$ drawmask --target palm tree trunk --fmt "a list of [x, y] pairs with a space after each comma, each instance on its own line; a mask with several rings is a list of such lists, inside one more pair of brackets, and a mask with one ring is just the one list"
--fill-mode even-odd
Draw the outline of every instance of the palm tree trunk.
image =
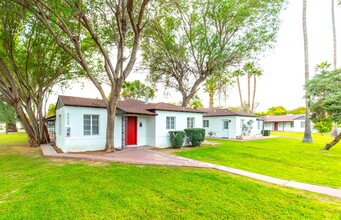
[[245, 109], [243, 107], [243, 103], [241, 90], [239, 76], [237, 76], [237, 83], [239, 94], [241, 106], [241, 109]]
[[214, 102], [214, 93], [210, 92], [209, 95], [209, 108], [213, 108]]
[[333, 63], [334, 71], [337, 67], [337, 44], [336, 35], [335, 18], [334, 1], [335, 0], [331, 0], [331, 4], [332, 22], [333, 38]]
[[[304, 47], [304, 51], [305, 71], [305, 83], [306, 85], [309, 79], [309, 71], [308, 42], [307, 25], [306, 16], [307, 4], [307, 0], [303, 0], [303, 19], [302, 17], [303, 23], [303, 27]], [[305, 142], [311, 143], [312, 141], [311, 130], [310, 115], [309, 102], [307, 98], [305, 98], [305, 104], [306, 108], [305, 117], [305, 127], [304, 136], [302, 141]]]
[[247, 75], [248, 80], [247, 78], [248, 82], [248, 103], [247, 110], [248, 108], [248, 113], [250, 113], [251, 104], [250, 101], [250, 95], [251, 97], [250, 92], [250, 85], [251, 75], [249, 72]]
[[251, 109], [253, 113], [255, 111], [254, 107], [255, 108], [254, 104], [256, 91], [256, 75], [254, 75], [254, 86], [253, 93], [252, 104], [252, 108]]

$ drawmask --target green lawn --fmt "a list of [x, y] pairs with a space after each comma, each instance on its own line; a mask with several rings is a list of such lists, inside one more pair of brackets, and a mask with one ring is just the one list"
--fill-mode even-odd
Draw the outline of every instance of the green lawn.
[[0, 149], [0, 219], [225, 219], [229, 218], [234, 219], [341, 219], [341, 200], [334, 199], [329, 197], [265, 183], [221, 172], [202, 169], [150, 166], [140, 166], [93, 162], [77, 161], [53, 160], [42, 157], [39, 148], [32, 148], [25, 146], [5, 146], [3, 143]]
[[223, 165], [267, 175], [286, 179], [321, 185], [337, 187], [341, 187], [341, 143], [339, 143], [329, 151], [320, 150], [324, 145], [332, 139], [329, 135], [313, 134], [314, 144], [302, 143], [303, 133], [278, 132], [274, 132], [273, 135], [278, 136], [286, 136], [289, 138], [275, 138], [260, 140], [239, 142], [230, 140], [223, 140], [211, 139], [210, 141], [220, 143], [216, 146], [205, 146], [176, 153], [181, 156]]
[[28, 143], [27, 137], [26, 134], [22, 133], [11, 133], [5, 134], [7, 133], [0, 133], [0, 147], [3, 146], [23, 145], [27, 145]]

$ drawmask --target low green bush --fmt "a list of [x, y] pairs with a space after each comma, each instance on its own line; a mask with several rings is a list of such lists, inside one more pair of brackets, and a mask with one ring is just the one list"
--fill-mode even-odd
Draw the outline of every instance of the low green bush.
[[189, 128], [184, 130], [192, 147], [200, 146], [203, 141], [204, 141], [205, 135], [205, 129], [201, 128]]
[[174, 148], [181, 148], [183, 145], [185, 137], [185, 132], [183, 131], [169, 131], [170, 136], [171, 146]]

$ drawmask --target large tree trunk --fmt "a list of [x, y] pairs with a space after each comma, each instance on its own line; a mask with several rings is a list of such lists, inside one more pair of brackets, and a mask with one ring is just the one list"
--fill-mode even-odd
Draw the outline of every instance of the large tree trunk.
[[250, 84], [251, 76], [249, 72], [247, 74], [248, 88], [248, 110], [247, 110], [249, 114], [250, 112], [251, 104], [250, 100], [250, 96], [251, 96], [250, 92], [251, 88], [250, 90]]
[[[303, 23], [303, 27], [304, 47], [304, 51], [305, 71], [305, 83], [306, 85], [309, 80], [309, 71], [308, 42], [307, 28], [306, 15], [307, 4], [306, 1], [308, 0], [303, 0], [303, 19], [302, 17]], [[312, 142], [311, 129], [310, 116], [309, 101], [306, 97], [305, 99], [305, 105], [306, 109], [305, 118], [305, 127], [304, 136], [302, 141], [305, 142], [311, 143]]]
[[17, 132], [17, 128], [16, 123], [11, 123], [7, 122], [6, 125], [6, 133], [11, 132]]
[[328, 150], [338, 143], [341, 139], [341, 133], [339, 134], [337, 134], [339, 135], [335, 137], [333, 141], [327, 144], [326, 145], [323, 149], [324, 150]]
[[253, 113], [255, 110], [255, 105], [254, 105], [256, 90], [256, 75], [254, 75], [254, 86], [253, 93], [252, 104], [252, 108], [251, 109]]
[[245, 109], [243, 107], [243, 103], [241, 89], [240, 83], [239, 76], [237, 76], [237, 83], [239, 95], [241, 105], [241, 109]]

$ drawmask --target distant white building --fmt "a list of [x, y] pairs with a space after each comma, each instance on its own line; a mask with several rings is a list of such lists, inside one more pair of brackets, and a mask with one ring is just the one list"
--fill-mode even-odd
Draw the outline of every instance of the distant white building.
[[[235, 139], [239, 136], [247, 136], [260, 135], [263, 127], [263, 121], [254, 114], [242, 113], [235, 112], [227, 109], [211, 108], [203, 108], [199, 110], [204, 111], [203, 123], [203, 127], [206, 131], [206, 136], [215, 137], [227, 138], [231, 139]], [[243, 132], [243, 126], [249, 129]]]
[[286, 131], [299, 132], [303, 132], [305, 128], [305, 115], [301, 114], [297, 114], [299, 115], [288, 115], [268, 116], [264, 117], [264, 130], [279, 131]]
[[[203, 118], [203, 112], [199, 110], [163, 103], [147, 103], [136, 100], [128, 100], [124, 101], [119, 101], [116, 114], [114, 130], [114, 142], [115, 148], [123, 148], [131, 146], [152, 146], [161, 148], [170, 147], [169, 131], [176, 130], [183, 130], [186, 128], [202, 128]], [[60, 148], [63, 152], [76, 152], [102, 150], [104, 149], [106, 140], [107, 111], [103, 100], [64, 96], [59, 96], [56, 107], [56, 121], [55, 125], [56, 135], [56, 146]]]

